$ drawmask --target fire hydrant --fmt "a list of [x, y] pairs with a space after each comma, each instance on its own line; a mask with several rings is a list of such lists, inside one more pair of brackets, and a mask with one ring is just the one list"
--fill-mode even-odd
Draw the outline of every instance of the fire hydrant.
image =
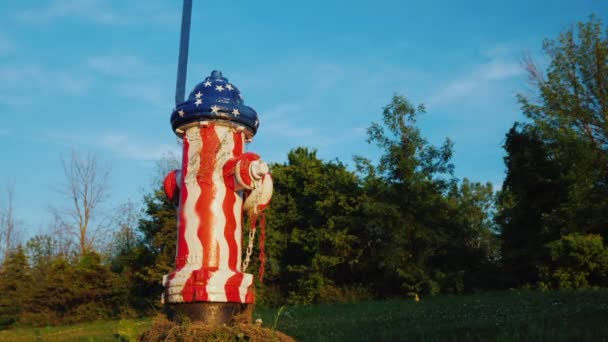
[[[259, 126], [257, 112], [244, 104], [239, 90], [217, 71], [213, 71], [211, 75], [195, 87], [186, 101], [178, 105], [171, 115], [171, 124], [175, 133], [183, 142], [181, 170], [174, 170], [167, 175], [164, 182], [165, 194], [177, 204], [177, 248], [174, 271], [163, 277], [164, 292], [162, 298], [167, 307], [170, 316], [185, 315], [191, 320], [214, 324], [226, 323], [235, 315], [247, 311], [247, 305], [254, 303], [253, 274], [244, 273], [242, 257], [243, 220], [246, 215], [252, 223], [270, 202], [273, 186], [268, 167], [255, 153], [245, 152], [245, 143], [251, 141]], [[246, 259], [248, 264], [251, 247], [251, 242]]]

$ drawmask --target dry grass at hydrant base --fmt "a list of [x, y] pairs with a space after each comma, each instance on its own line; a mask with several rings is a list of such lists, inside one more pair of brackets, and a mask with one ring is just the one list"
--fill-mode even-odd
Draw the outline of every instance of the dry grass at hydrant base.
[[159, 315], [154, 321], [150, 329], [139, 336], [138, 341], [146, 342], [165, 341], [181, 341], [185, 342], [196, 341], [266, 341], [289, 342], [295, 342], [295, 339], [279, 331], [263, 327], [257, 324], [236, 323], [231, 325], [214, 326], [200, 323], [186, 322], [180, 324], [170, 321], [163, 315]]

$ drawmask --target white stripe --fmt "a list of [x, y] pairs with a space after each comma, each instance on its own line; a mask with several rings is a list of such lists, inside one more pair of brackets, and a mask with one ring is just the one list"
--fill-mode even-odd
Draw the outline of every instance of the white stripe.
[[215, 234], [219, 247], [219, 263], [218, 268], [221, 270], [229, 270], [229, 246], [225, 234], [226, 222], [227, 220], [223, 209], [223, 205], [227, 189], [224, 182], [223, 167], [226, 162], [232, 158], [232, 153], [234, 146], [234, 139], [231, 128], [216, 124], [215, 128], [217, 136], [221, 139], [220, 148], [216, 156], [216, 166], [213, 173], [213, 181], [216, 186], [217, 191], [214, 200], [214, 212], [218, 214], [214, 226]]
[[244, 275], [243, 273], [243, 278], [241, 284], [239, 288], [239, 293], [241, 302], [245, 304], [246, 296], [247, 292], [253, 281], [253, 276], [254, 275], [245, 273]]
[[[241, 271], [242, 257], [242, 213], [243, 195], [243, 191], [236, 192], [236, 200], [233, 209], [234, 214], [236, 222], [236, 227], [234, 235], [237, 245], [237, 266], [236, 270], [239, 272]], [[244, 133], [240, 132], [240, 151], [244, 152]]]
[[[200, 219], [196, 212], [196, 203], [200, 196], [201, 190], [196, 177], [200, 167], [200, 154], [203, 144], [200, 135], [200, 131], [198, 127], [194, 126], [187, 130], [186, 135], [189, 146], [188, 151], [186, 172], [183, 176], [187, 192], [187, 196], [183, 204], [183, 210], [185, 225], [184, 237], [188, 248], [188, 255], [185, 267], [180, 270], [171, 281], [171, 286], [168, 290], [170, 296], [181, 297], [181, 293], [186, 282], [193, 270], [199, 269], [202, 265], [203, 256], [203, 252], [202, 244], [198, 237], [198, 230]], [[176, 298], [169, 301], [171, 302], [180, 301]]]
[[236, 200], [233, 207], [233, 211], [236, 222], [236, 228], [234, 233], [234, 237], [236, 241], [237, 247], [237, 262], [236, 271], [241, 272], [242, 254], [242, 216], [241, 218], [242, 210], [242, 192], [238, 192], [236, 195]]
[[227, 300], [225, 289], [224, 287], [228, 279], [233, 274], [229, 271], [229, 246], [224, 234], [227, 219], [223, 210], [223, 204], [227, 190], [224, 182], [223, 173], [223, 165], [232, 157], [232, 153], [234, 146], [234, 140], [231, 128], [219, 125], [215, 125], [215, 131], [220, 141], [220, 148], [216, 155], [216, 164], [213, 172], [212, 179], [216, 189], [216, 194], [212, 203], [212, 210], [217, 215], [213, 225], [214, 233], [218, 246], [219, 259], [218, 262], [218, 271], [214, 272], [210, 279], [208, 280], [206, 289], [209, 297], [209, 301], [226, 302]]

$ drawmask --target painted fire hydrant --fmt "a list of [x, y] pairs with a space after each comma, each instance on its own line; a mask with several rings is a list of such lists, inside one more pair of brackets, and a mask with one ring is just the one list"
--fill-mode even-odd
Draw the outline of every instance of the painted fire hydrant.
[[[186, 101], [178, 105], [171, 115], [172, 129], [183, 142], [181, 169], [170, 172], [165, 178], [164, 187], [166, 195], [178, 205], [176, 269], [163, 277], [164, 292], [162, 300], [173, 314], [186, 315], [192, 320], [215, 324], [225, 323], [234, 315], [247, 310], [247, 305], [254, 303], [253, 274], [244, 273], [242, 256], [243, 220], [248, 216], [254, 230], [257, 218], [268, 204], [272, 194], [273, 186], [267, 165], [255, 153], [245, 152], [245, 143], [250, 141], [256, 133], [259, 123], [256, 111], [245, 105], [238, 89], [217, 71], [213, 71], [211, 75], [195, 87]], [[245, 264], [249, 262], [253, 235], [250, 230], [250, 242]]]

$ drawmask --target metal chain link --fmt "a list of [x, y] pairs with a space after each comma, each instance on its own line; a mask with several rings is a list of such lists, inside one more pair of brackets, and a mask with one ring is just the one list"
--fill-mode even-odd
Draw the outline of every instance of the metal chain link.
[[[251, 255], [253, 251], [253, 247], [257, 225], [258, 213], [258, 207], [260, 200], [260, 195], [253, 191], [251, 191], [249, 196], [256, 196], [255, 200], [255, 204], [252, 213], [250, 210], [250, 215], [249, 217], [251, 228], [250, 228], [248, 245], [244, 262], [243, 263], [242, 270], [244, 273], [249, 264]], [[261, 180], [253, 182], [254, 189], [260, 186]]]
[[[252, 228], [250, 229], [248, 241], [248, 246], [246, 252], [245, 260], [243, 262], [242, 268], [242, 272], [245, 272], [250, 262], [250, 258], [253, 251], [256, 230], [255, 221], [254, 224]], [[255, 218], [250, 218], [253, 219]]]

